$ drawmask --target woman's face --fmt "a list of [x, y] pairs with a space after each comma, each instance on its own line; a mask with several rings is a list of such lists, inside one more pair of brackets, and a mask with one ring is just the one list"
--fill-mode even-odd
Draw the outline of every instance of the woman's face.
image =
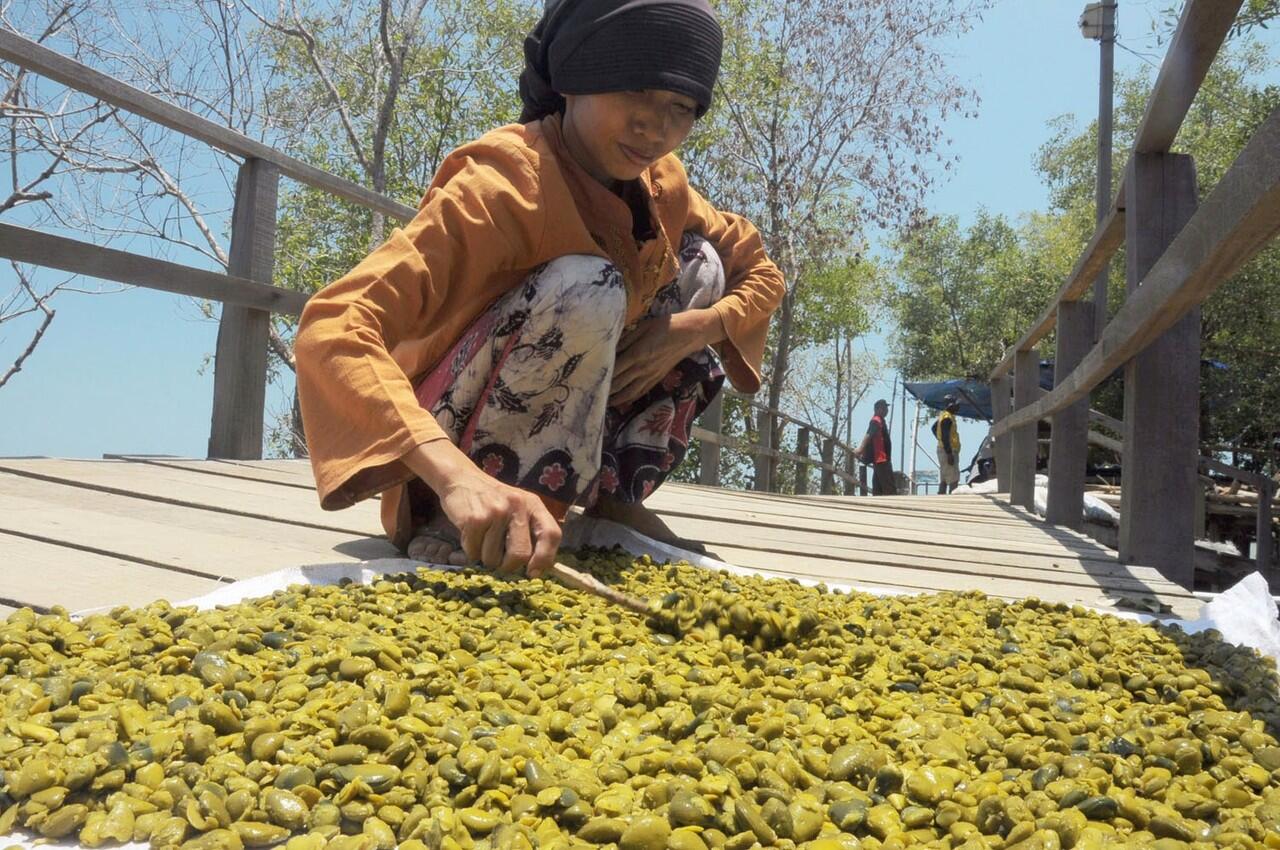
[[696, 116], [697, 102], [685, 95], [663, 90], [637, 90], [585, 95], [567, 95], [563, 124], [566, 146], [581, 166], [605, 186], [612, 186], [616, 181], [636, 180], [648, 167], [680, 145], [692, 129]]

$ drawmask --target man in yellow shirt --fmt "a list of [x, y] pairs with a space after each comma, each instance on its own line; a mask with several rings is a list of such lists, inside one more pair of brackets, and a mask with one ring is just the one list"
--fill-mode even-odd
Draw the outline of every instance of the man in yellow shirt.
[[959, 406], [955, 397], [950, 394], [944, 397], [944, 409], [933, 425], [933, 432], [938, 441], [937, 450], [937, 457], [939, 469], [939, 495], [954, 491], [959, 482], [958, 460], [960, 452], [960, 442], [955, 415]]

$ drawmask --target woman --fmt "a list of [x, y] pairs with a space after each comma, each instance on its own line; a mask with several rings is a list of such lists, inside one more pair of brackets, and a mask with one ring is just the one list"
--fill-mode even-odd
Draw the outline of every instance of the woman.
[[718, 211], [689, 186], [683, 167], [672, 153], [710, 106], [721, 55], [721, 30], [706, 0], [563, 0], [551, 3], [525, 44], [522, 123], [500, 128], [453, 152], [440, 167], [415, 217], [347, 275], [313, 296], [304, 312], [295, 345], [300, 403], [322, 507], [337, 509], [382, 492], [382, 519], [392, 542], [424, 560], [482, 562], [491, 569], [539, 576], [553, 562], [566, 512], [573, 503], [645, 530], [652, 517], [641, 503], [684, 457], [690, 424], [728, 378], [745, 393], [758, 390], [768, 321], [786, 289], [755, 228], [742, 217]]

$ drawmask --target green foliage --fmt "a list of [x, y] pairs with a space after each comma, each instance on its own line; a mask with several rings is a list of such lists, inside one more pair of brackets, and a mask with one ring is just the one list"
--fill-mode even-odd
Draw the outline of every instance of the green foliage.
[[[314, 165], [380, 191], [415, 208], [442, 159], [457, 146], [518, 117], [519, 44], [536, 14], [528, 3], [509, 0], [478, 4], [460, 0], [435, 3], [415, 30], [400, 35], [408, 41], [399, 88], [391, 94], [387, 64], [378, 37], [378, 15], [374, 4], [362, 3], [347, 16], [312, 16], [305, 20], [325, 69], [336, 99], [317, 70], [304, 41], [290, 34], [267, 30], [277, 68], [276, 85], [269, 95], [275, 122], [289, 142], [289, 152]], [[282, 186], [278, 230], [277, 277], [282, 285], [308, 292], [316, 290], [346, 272], [368, 253], [377, 235], [372, 212], [297, 183]], [[374, 159], [382, 126], [384, 161], [379, 169]]]
[[928, 380], [970, 376], [984, 378], [1023, 331], [1036, 318], [1067, 273], [1082, 242], [1068, 219], [1032, 214], [1016, 225], [1002, 216], [981, 211], [973, 225], [963, 229], [955, 216], [929, 220], [902, 237], [898, 244], [900, 258], [886, 298], [900, 332], [891, 345], [895, 359], [907, 380]]

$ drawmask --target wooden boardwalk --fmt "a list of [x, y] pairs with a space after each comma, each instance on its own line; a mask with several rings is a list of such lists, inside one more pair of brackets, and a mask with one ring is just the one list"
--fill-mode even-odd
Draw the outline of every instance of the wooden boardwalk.
[[[192, 460], [163, 457], [124, 457], [106, 460], [0, 459], [0, 616], [17, 605], [79, 609], [193, 597], [225, 583], [292, 566], [396, 556], [381, 534], [375, 500], [333, 514], [319, 510], [307, 462], [286, 460], [247, 462]], [[1179, 617], [1195, 616], [1199, 602], [1151, 569], [1122, 566], [1111, 552], [1082, 535], [1050, 526], [1000, 499], [980, 496], [869, 498], [818, 496], [796, 497], [667, 484], [649, 502], [679, 535], [705, 543], [709, 554], [737, 565], [774, 573], [875, 587], [925, 591], [977, 589], [1009, 599], [1029, 596], [1106, 608], [1136, 600], [1158, 600]]]

